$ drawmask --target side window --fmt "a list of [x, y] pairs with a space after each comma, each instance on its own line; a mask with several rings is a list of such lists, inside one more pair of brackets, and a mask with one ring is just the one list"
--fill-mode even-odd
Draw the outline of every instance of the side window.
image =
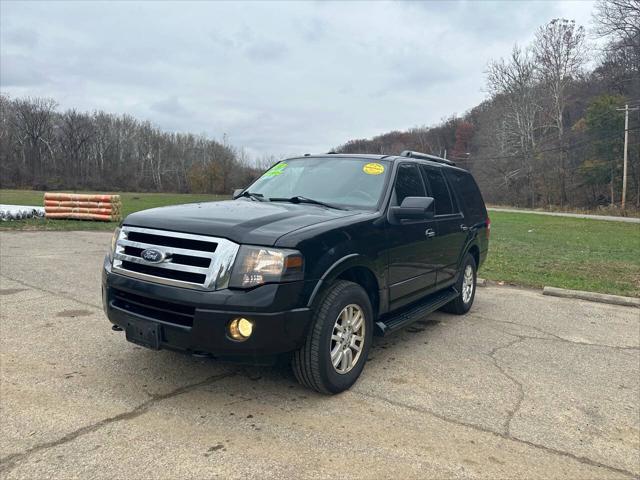
[[464, 172], [451, 169], [447, 169], [446, 174], [451, 184], [465, 208], [465, 214], [471, 217], [472, 221], [477, 222], [482, 221], [487, 215], [485, 205], [479, 189], [471, 174]]
[[435, 208], [435, 215], [444, 215], [456, 213], [446, 181], [439, 169], [430, 168], [426, 166], [420, 166], [423, 174], [427, 180], [429, 195], [434, 198]]
[[394, 188], [397, 204], [400, 206], [404, 198], [414, 196], [422, 197], [426, 196], [424, 186], [420, 174], [416, 165], [405, 163], [399, 165]]

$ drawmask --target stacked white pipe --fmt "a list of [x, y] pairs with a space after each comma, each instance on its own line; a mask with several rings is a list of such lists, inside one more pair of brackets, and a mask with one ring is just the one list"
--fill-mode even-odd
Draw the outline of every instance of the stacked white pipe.
[[6, 221], [19, 220], [36, 217], [45, 217], [45, 211], [44, 207], [32, 206], [14, 205], [0, 204], [0, 221]]

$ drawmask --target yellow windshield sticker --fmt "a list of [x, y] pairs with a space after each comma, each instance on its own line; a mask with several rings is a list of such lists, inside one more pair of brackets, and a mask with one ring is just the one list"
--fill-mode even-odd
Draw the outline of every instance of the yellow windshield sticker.
[[384, 166], [378, 163], [368, 163], [363, 166], [363, 172], [370, 175], [378, 175], [383, 173], [384, 171]]
[[285, 163], [280, 163], [274, 166], [263, 175], [265, 177], [271, 177], [279, 175], [281, 175], [287, 166], [287, 164]]

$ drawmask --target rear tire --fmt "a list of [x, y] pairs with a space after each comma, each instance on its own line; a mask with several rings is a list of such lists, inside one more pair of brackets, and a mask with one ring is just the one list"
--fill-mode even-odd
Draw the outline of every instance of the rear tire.
[[304, 345], [292, 355], [292, 369], [298, 381], [303, 385], [324, 394], [336, 394], [348, 389], [356, 382], [364, 367], [372, 341], [373, 325], [373, 313], [369, 297], [363, 288], [356, 283], [340, 280], [330, 287], [315, 312], [312, 324]]
[[458, 280], [455, 285], [455, 287], [459, 294], [456, 298], [441, 308], [443, 311], [460, 315], [465, 314], [469, 311], [473, 303], [475, 297], [477, 277], [477, 266], [474, 258], [471, 254], [467, 254], [463, 262], [461, 272]]

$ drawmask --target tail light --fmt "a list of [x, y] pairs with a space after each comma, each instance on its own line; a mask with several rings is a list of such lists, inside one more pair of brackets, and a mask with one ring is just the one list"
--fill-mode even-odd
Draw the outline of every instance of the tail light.
[[491, 231], [491, 221], [489, 217], [488, 216], [485, 222], [486, 229], [486, 233], [487, 239], [489, 239]]

